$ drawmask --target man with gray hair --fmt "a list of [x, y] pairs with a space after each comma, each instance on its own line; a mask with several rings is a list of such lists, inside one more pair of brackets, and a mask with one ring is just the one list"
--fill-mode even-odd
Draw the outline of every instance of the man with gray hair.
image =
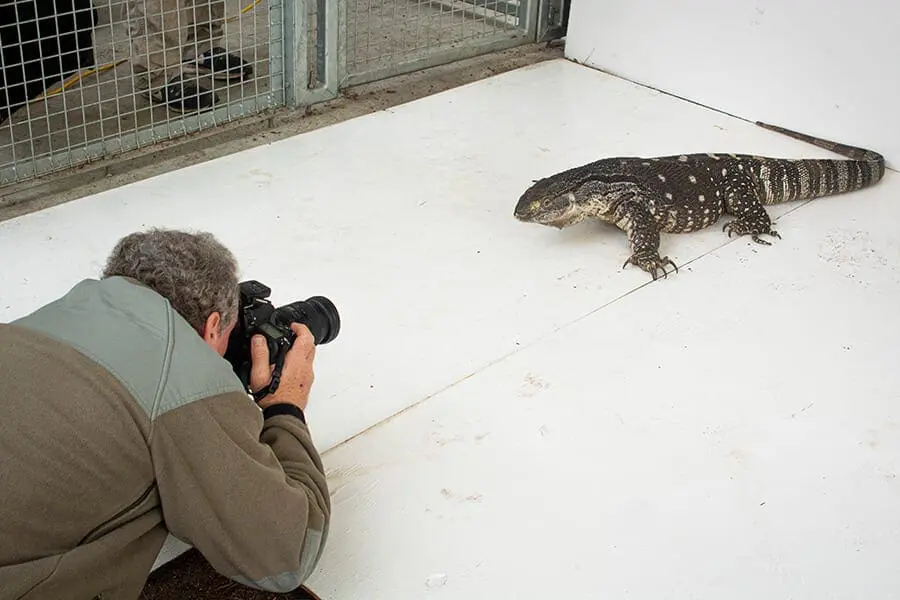
[[[286, 592], [300, 587], [319, 561], [328, 532], [331, 507], [323, 466], [310, 435], [304, 413], [313, 381], [314, 339], [305, 325], [292, 324], [297, 337], [285, 360], [279, 388], [256, 405], [224, 357], [230, 332], [235, 327], [239, 300], [237, 266], [233, 255], [211, 235], [158, 229], [126, 236], [113, 249], [100, 279], [84, 279], [61, 298], [14, 322], [0, 325], [0, 383], [4, 390], [0, 434], [0, 599], [137, 598], [169, 533], [195, 547], [219, 573], [245, 585], [273, 592]], [[251, 392], [267, 386], [271, 372], [266, 342], [256, 337], [251, 344]]]

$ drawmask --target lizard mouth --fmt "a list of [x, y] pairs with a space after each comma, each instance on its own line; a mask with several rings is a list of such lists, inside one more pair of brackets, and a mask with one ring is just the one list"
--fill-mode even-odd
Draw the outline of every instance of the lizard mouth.
[[520, 205], [516, 209], [513, 214], [518, 221], [553, 227], [561, 229], [582, 220], [583, 216], [572, 204], [564, 207], [555, 207], [549, 210], [545, 208], [542, 210], [540, 203], [532, 202], [526, 205], [525, 203], [520, 201]]
[[579, 211], [573, 210], [570, 209], [558, 215], [554, 218], [549, 220], [544, 224], [560, 229], [574, 225], [582, 221], [584, 217]]

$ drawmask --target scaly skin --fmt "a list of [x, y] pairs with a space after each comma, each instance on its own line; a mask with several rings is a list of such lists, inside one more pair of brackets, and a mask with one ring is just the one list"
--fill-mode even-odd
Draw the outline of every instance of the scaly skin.
[[650, 274], [655, 281], [660, 272], [667, 278], [666, 266], [677, 267], [669, 257], [660, 257], [660, 233], [685, 233], [709, 227], [726, 214], [735, 217], [722, 228], [730, 236], [748, 236], [759, 244], [772, 245], [760, 236], [781, 237], [771, 226], [771, 220], [764, 207], [778, 203], [824, 197], [862, 189], [877, 184], [884, 175], [884, 158], [876, 152], [832, 142], [759, 122], [760, 126], [847, 156], [849, 160], [817, 159], [787, 159], [735, 154], [695, 154], [649, 158], [631, 157], [606, 158], [536, 181], [520, 198], [513, 213], [517, 220], [563, 229], [590, 218], [613, 224], [627, 234], [632, 253], [623, 266], [634, 264]]

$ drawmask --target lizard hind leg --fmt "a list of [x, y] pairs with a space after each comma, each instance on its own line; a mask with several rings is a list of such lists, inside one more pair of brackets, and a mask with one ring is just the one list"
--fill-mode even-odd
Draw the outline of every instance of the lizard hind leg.
[[726, 202], [726, 213], [735, 216], [734, 220], [727, 222], [722, 229], [728, 234], [729, 238], [733, 236], [749, 235], [754, 242], [765, 245], [773, 245], [769, 241], [762, 239], [760, 235], [768, 235], [781, 240], [780, 234], [771, 228], [771, 219], [757, 196], [742, 197], [737, 195], [730, 195]]

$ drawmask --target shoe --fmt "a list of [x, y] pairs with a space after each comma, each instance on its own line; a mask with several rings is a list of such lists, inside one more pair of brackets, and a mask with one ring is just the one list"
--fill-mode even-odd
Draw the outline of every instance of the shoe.
[[192, 81], [184, 81], [181, 76], [175, 76], [165, 86], [156, 91], [153, 95], [153, 101], [165, 104], [170, 108], [180, 112], [194, 112], [210, 110], [219, 100], [218, 95], [213, 91], [198, 85]]
[[235, 55], [230, 53], [225, 49], [220, 47], [215, 47], [200, 55], [199, 60], [199, 67], [204, 70], [212, 74], [213, 79], [225, 81], [244, 80], [248, 79], [253, 73], [252, 65]]

